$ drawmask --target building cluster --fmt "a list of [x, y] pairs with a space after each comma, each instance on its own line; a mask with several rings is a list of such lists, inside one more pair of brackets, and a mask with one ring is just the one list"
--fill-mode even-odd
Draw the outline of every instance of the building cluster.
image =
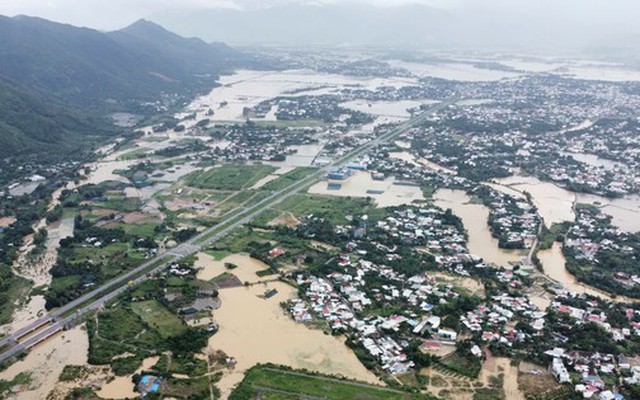
[[541, 222], [536, 209], [530, 201], [523, 197], [519, 198], [498, 191], [486, 186], [479, 186], [472, 192], [477, 196], [479, 196], [483, 203], [490, 209], [490, 213], [488, 221], [493, 236], [499, 240], [499, 246], [503, 248], [530, 248], [537, 237]]
[[[388, 267], [372, 263], [363, 259], [353, 260], [346, 253], [335, 262], [336, 270], [323, 277], [299, 274], [296, 278], [298, 286], [304, 289], [304, 300], [294, 300], [289, 303], [288, 308], [291, 315], [297, 322], [310, 322], [315, 319], [326, 321], [333, 333], [347, 333], [375, 359], [383, 370], [393, 374], [407, 372], [416, 365], [407, 355], [405, 350], [411, 337], [420, 338], [427, 332], [433, 337], [455, 342], [458, 334], [453, 330], [442, 327], [440, 318], [430, 313], [436, 307], [460, 296], [450, 287], [437, 286], [435, 280], [423, 274], [407, 278]], [[381, 316], [376, 310], [394, 307], [398, 304], [404, 304], [401, 310], [388, 316]], [[382, 277], [378, 285], [368, 284], [368, 276]]]
[[618, 289], [622, 292], [627, 291], [631, 293], [640, 285], [640, 277], [636, 267], [638, 250], [640, 249], [640, 243], [636, 235], [627, 233], [611, 225], [610, 218], [602, 213], [597, 207], [584, 206], [577, 209], [575, 221], [569, 229], [564, 243], [565, 251], [568, 255], [569, 263], [579, 268], [588, 267], [600, 280], [599, 284], [605, 284]]
[[494, 342], [511, 347], [516, 342], [524, 342], [526, 334], [514, 328], [515, 324], [514, 321], [525, 320], [536, 331], [541, 331], [544, 327], [546, 313], [537, 309], [526, 297], [517, 297], [504, 293], [492, 297], [490, 303], [482, 305], [460, 317], [461, 322], [464, 327], [473, 333], [479, 334], [480, 339], [484, 342], [489, 343]]

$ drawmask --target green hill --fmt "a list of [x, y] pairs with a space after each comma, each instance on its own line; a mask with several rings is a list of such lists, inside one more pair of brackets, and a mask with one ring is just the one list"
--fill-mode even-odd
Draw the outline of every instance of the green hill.
[[122, 30], [109, 33], [52, 22], [43, 19], [23, 16], [11, 18], [0, 16], [0, 117], [0, 157], [47, 152], [51, 154], [66, 154], [86, 147], [96, 139], [116, 133], [106, 118], [111, 112], [124, 111], [140, 114], [154, 114], [168, 109], [212, 88], [220, 73], [233, 67], [253, 65], [251, 58], [223, 44], [208, 44], [199, 39], [180, 37], [151, 22], [141, 20]]

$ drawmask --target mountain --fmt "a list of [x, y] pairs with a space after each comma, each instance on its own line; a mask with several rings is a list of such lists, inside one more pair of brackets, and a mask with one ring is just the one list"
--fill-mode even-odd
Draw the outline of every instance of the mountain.
[[37, 94], [28, 92], [5, 80], [0, 79], [0, 159], [11, 156], [18, 157], [42, 152], [46, 150], [48, 159], [56, 159], [52, 155], [56, 155], [62, 158], [83, 149], [83, 145], [93, 142], [107, 135], [115, 135], [117, 131], [108, 127], [104, 122], [89, 114], [41, 100]]
[[198, 38], [184, 38], [167, 30], [152, 22], [143, 19], [121, 30], [109, 33], [109, 37], [130, 51], [135, 52], [158, 65], [162, 64], [164, 57], [171, 64], [169, 69], [178, 70], [182, 69], [182, 73], [212, 74], [212, 72], [223, 70], [231, 66], [241, 64], [246, 65], [251, 63], [251, 58], [231, 48], [223, 43], [207, 43]]
[[91, 142], [82, 140], [89, 132], [93, 137], [113, 134], [114, 129], [106, 117], [114, 111], [126, 111], [141, 114], [158, 112], [157, 108], [181, 103], [211, 89], [220, 73], [236, 66], [255, 66], [251, 58], [223, 44], [209, 44], [199, 39], [181, 37], [166, 30], [158, 25], [143, 20], [119, 31], [107, 33], [25, 16], [11, 18], [0, 16], [0, 123], [0, 157], [39, 151], [60, 151], [81, 148], [78, 144]]
[[223, 45], [209, 45], [198, 39], [187, 39], [170, 33], [159, 26], [143, 21], [117, 32], [107, 33], [55, 23], [41, 19], [21, 16], [13, 18], [0, 17], [0, 76], [47, 96], [53, 96], [77, 106], [104, 106], [106, 101], [128, 104], [134, 101], [156, 101], [162, 93], [192, 93], [212, 85], [220, 71], [231, 66], [231, 62], [240, 59], [239, 53]]

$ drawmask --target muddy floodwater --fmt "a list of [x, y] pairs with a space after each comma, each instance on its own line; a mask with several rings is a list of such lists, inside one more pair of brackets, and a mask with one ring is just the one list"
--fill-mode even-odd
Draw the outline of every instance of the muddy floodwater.
[[[255, 283], [263, 279], [257, 276], [255, 272], [269, 269], [268, 265], [245, 254], [233, 254], [226, 257], [221, 260], [216, 260], [211, 256], [205, 253], [198, 253], [195, 267], [199, 270], [196, 277], [201, 280], [210, 280], [226, 272], [232, 273], [236, 276], [243, 282]], [[239, 267], [231, 270], [225, 267], [226, 263], [235, 265]]]
[[633, 233], [640, 231], [640, 194], [628, 195], [621, 198], [610, 199], [599, 196], [584, 194], [578, 194], [578, 202], [592, 204], [599, 206], [603, 213], [612, 217], [612, 224], [618, 227], [623, 231]]
[[[220, 327], [218, 332], [209, 339], [209, 351], [221, 350], [238, 361], [235, 367], [224, 374], [218, 385], [222, 392], [223, 398], [227, 398], [234, 386], [242, 380], [246, 370], [255, 364], [269, 362], [331, 374], [337, 374], [371, 383], [380, 383], [377, 377], [363, 366], [342, 340], [294, 322], [281, 308], [280, 303], [296, 296], [296, 289], [279, 281], [245, 287], [220, 289], [221, 308], [214, 312], [214, 318]], [[257, 280], [256, 271], [263, 269], [263, 264], [258, 262], [242, 262], [252, 260], [246, 256], [229, 256], [223, 262], [237, 261], [238, 267], [232, 271], [242, 280], [253, 282]], [[207, 256], [200, 256], [198, 262], [199, 267], [204, 267], [213, 260]], [[265, 300], [262, 294], [271, 289], [277, 289], [277, 295]], [[206, 273], [213, 275], [220, 271], [217, 264]]]
[[340, 187], [335, 189], [330, 188], [328, 181], [322, 181], [310, 187], [308, 192], [314, 194], [319, 194], [346, 197], [371, 197], [379, 207], [387, 207], [403, 205], [425, 200], [421, 188], [416, 186], [398, 184], [393, 177], [388, 177], [383, 180], [374, 180], [369, 172], [363, 171], [356, 171], [353, 176], [341, 181], [330, 181], [330, 183], [340, 185]]
[[127, 160], [125, 161], [100, 161], [89, 166], [91, 170], [87, 178], [85, 183], [98, 185], [102, 182], [109, 181], [117, 181], [126, 183], [130, 182], [124, 177], [114, 173], [115, 170], [125, 170], [141, 161], [138, 160]]
[[516, 175], [511, 177], [496, 180], [498, 184], [492, 186], [498, 190], [514, 190], [522, 193], [526, 192], [530, 193], [541, 217], [547, 227], [555, 223], [560, 223], [564, 221], [572, 221], [576, 218], [573, 209], [574, 200], [578, 203], [592, 204], [600, 207], [603, 213], [612, 217], [612, 224], [627, 232], [640, 232], [640, 194], [627, 195], [621, 198], [612, 199], [601, 196], [574, 192], [560, 187], [550, 182], [542, 181], [534, 177]]
[[136, 398], [139, 396], [134, 387], [132, 380], [133, 375], [142, 373], [143, 371], [147, 371], [159, 361], [160, 357], [159, 356], [155, 356], [144, 359], [142, 364], [134, 374], [123, 376], [117, 376], [111, 381], [103, 386], [96, 394], [100, 397], [106, 399], [121, 399]]
[[88, 350], [88, 337], [84, 327], [80, 326], [61, 333], [33, 348], [23, 360], [19, 361], [0, 373], [0, 380], [10, 380], [16, 377], [19, 373], [26, 372], [31, 374], [32, 381], [24, 391], [8, 397], [8, 399], [25, 400], [41, 400], [47, 398], [47, 394], [54, 388], [65, 365], [86, 365]]
[[346, 108], [353, 110], [358, 111], [377, 116], [383, 116], [408, 119], [411, 115], [409, 111], [411, 109], [418, 109], [421, 105], [426, 104], [426, 105], [438, 103], [440, 101], [427, 99], [422, 101], [412, 100], [386, 101], [374, 101], [356, 100], [343, 103], [341, 105]]
[[[384, 86], [400, 87], [415, 84], [417, 79], [411, 78], [378, 78], [350, 77], [341, 75], [320, 73], [309, 70], [261, 71], [240, 70], [231, 75], [222, 76], [219, 81], [221, 85], [213, 89], [210, 93], [195, 100], [187, 107], [187, 112], [196, 112], [196, 120], [207, 117], [213, 121], [244, 121], [243, 111], [245, 107], [253, 107], [263, 101], [280, 96], [318, 95], [333, 92], [347, 86], [356, 86], [372, 90]], [[274, 120], [276, 115], [273, 107], [263, 120]], [[215, 113], [211, 116], [206, 114], [210, 108]]]
[[545, 225], [548, 227], [555, 223], [560, 223], [564, 221], [573, 221], [575, 217], [573, 210], [573, 203], [575, 199], [575, 193], [562, 188], [550, 182], [542, 181], [537, 178], [528, 176], [513, 176], [508, 178], [496, 179], [498, 183], [520, 192], [527, 192], [531, 194], [535, 206], [537, 207], [539, 215], [543, 218]]
[[575, 293], [583, 293], [599, 297], [611, 301], [623, 301], [624, 299], [620, 297], [613, 299], [606, 293], [579, 282], [576, 277], [566, 270], [566, 260], [562, 252], [562, 244], [556, 241], [551, 248], [547, 250], [542, 250], [538, 252], [538, 257], [543, 267], [544, 273], [553, 280], [561, 284], [566, 289]]
[[510, 267], [510, 263], [521, 261], [525, 254], [521, 251], [506, 250], [499, 248], [497, 239], [493, 238], [488, 224], [489, 210], [487, 207], [481, 204], [470, 203], [471, 199], [463, 190], [440, 189], [434, 195], [434, 204], [444, 209], [450, 208], [457, 217], [461, 218], [468, 235], [468, 250], [473, 254], [482, 257], [485, 262], [495, 264], [506, 268]]

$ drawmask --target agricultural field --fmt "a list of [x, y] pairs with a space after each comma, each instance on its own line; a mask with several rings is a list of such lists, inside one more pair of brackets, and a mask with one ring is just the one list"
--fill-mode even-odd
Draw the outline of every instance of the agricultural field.
[[205, 171], [197, 171], [186, 177], [186, 181], [188, 186], [204, 189], [221, 190], [240, 190], [253, 186], [255, 183], [276, 171], [275, 167], [264, 165], [224, 165]]
[[376, 208], [375, 204], [370, 199], [364, 198], [341, 197], [320, 195], [304, 194], [297, 194], [278, 204], [275, 208], [283, 212], [289, 212], [296, 216], [302, 217], [311, 214], [318, 216], [322, 215], [333, 225], [343, 224], [347, 222], [345, 216], [367, 214], [372, 219], [382, 218], [386, 213], [384, 209]]
[[177, 336], [185, 332], [186, 327], [179, 318], [165, 308], [155, 300], [149, 300], [147, 301], [132, 303], [131, 308], [143, 321], [157, 330], [163, 338], [167, 338]]
[[434, 398], [425, 394], [409, 393], [368, 384], [338, 379], [318, 374], [311, 374], [270, 366], [257, 366], [248, 371], [243, 381], [230, 396], [230, 400], [275, 399], [279, 400], [317, 398], [333, 400], [421, 400], [427, 400]]
[[317, 168], [307, 167], [298, 167], [280, 176], [276, 179], [265, 184], [261, 189], [266, 190], [272, 191], [276, 191], [284, 188], [292, 184], [297, 181], [301, 180], [306, 177], [317, 171]]

